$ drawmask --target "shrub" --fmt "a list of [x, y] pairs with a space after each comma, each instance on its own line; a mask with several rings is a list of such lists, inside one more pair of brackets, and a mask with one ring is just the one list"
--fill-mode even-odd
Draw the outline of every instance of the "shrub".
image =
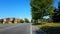
[[24, 23], [24, 19], [23, 21], [21, 18], [20, 23]]
[[24, 22], [29, 23], [29, 21], [26, 17], [24, 20]]

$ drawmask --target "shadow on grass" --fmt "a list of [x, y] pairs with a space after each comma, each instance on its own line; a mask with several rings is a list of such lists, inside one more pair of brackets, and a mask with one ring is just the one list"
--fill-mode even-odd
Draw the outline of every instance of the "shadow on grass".
[[[60, 27], [52, 27], [44, 26], [46, 27], [42, 27], [41, 30], [42, 30], [47, 34], [60, 34]], [[38, 34], [40, 32], [39, 30]]]
[[60, 34], [60, 27], [50, 27], [44, 26], [46, 27], [43, 27], [37, 31], [36, 30], [36, 34]]
[[40, 29], [41, 30], [36, 31], [36, 34], [45, 34], [45, 32]]

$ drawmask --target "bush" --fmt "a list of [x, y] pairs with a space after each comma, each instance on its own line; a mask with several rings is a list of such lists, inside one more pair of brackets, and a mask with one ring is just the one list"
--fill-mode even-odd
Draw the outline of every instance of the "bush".
[[46, 27], [48, 26], [40, 28], [47, 34], [60, 34], [60, 27]]
[[21, 18], [20, 23], [24, 23], [24, 19], [23, 21]]
[[4, 20], [2, 19], [0, 19], [0, 23], [3, 23]]
[[9, 23], [8, 19], [5, 23]]
[[24, 22], [29, 23], [29, 21], [26, 17], [24, 20]]

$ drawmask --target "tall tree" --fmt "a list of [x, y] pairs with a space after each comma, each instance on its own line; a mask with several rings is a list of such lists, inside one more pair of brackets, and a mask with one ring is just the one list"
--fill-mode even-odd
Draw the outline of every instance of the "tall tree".
[[31, 0], [30, 5], [31, 5], [31, 9], [32, 19], [37, 20], [43, 18], [43, 16], [49, 15], [52, 11], [54, 7], [52, 5], [54, 1], [55, 0]]
[[55, 21], [60, 22], [60, 1], [58, 4], [58, 9], [57, 16], [57, 20]]
[[60, 22], [60, 1], [58, 4], [58, 9], [56, 10], [55, 8], [52, 18], [54, 23], [55, 22]]
[[54, 9], [52, 16], [53, 22], [57, 22], [57, 9], [55, 7], [55, 11]]
[[60, 1], [58, 4], [58, 10], [60, 14]]

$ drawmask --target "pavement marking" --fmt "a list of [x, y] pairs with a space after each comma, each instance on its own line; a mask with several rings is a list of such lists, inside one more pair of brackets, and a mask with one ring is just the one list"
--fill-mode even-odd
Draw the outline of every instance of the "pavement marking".
[[32, 24], [30, 22], [30, 34], [32, 34]]

